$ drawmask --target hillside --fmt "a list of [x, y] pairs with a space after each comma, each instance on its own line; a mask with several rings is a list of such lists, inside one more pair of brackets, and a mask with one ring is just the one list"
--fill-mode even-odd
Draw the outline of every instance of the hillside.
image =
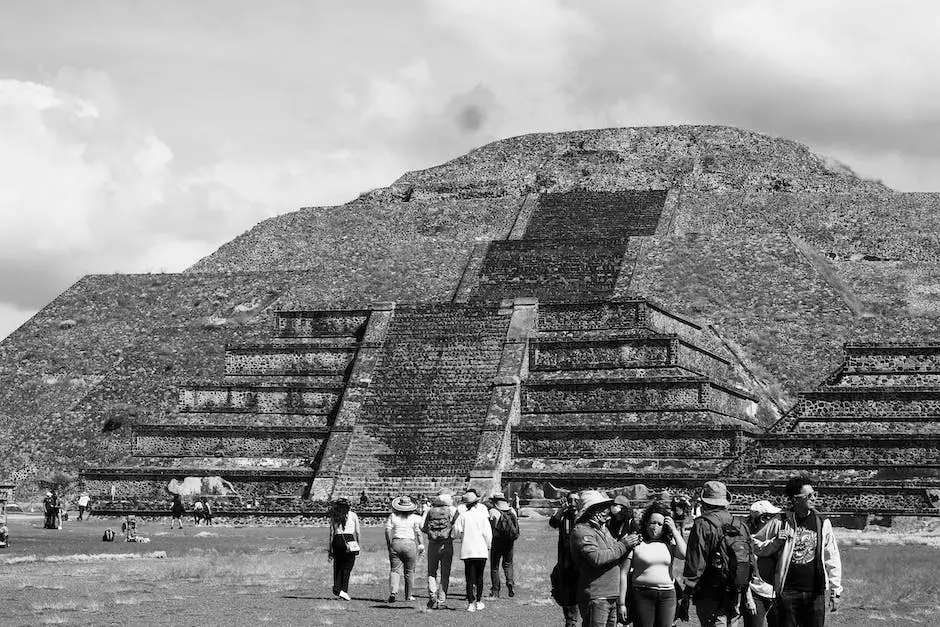
[[376, 301], [450, 302], [478, 242], [507, 238], [527, 200], [538, 193], [575, 190], [668, 189], [670, 195], [655, 235], [639, 238], [618, 278], [615, 299], [640, 294], [674, 311], [711, 324], [786, 405], [798, 390], [812, 387], [836, 367], [842, 342], [881, 339], [940, 339], [940, 263], [935, 232], [940, 232], [940, 194], [898, 194], [810, 151], [799, 143], [726, 127], [659, 127], [529, 135], [495, 142], [439, 166], [403, 175], [394, 185], [368, 193], [341, 207], [306, 208], [264, 221], [178, 275], [95, 275], [81, 279], [0, 344], [0, 474], [20, 480], [82, 465], [120, 462], [128, 452], [113, 448], [101, 428], [173, 409], [175, 383], [220, 377], [225, 343], [257, 340], [270, 334], [274, 309], [364, 306]]

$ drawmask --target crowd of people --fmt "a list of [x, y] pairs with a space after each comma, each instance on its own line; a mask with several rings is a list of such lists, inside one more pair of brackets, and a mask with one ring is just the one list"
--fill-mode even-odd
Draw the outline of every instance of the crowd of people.
[[[485, 609], [484, 596], [486, 563], [490, 561], [490, 580], [489, 597], [500, 597], [505, 579], [505, 591], [510, 598], [515, 595], [513, 559], [515, 542], [519, 535], [518, 513], [502, 493], [496, 493], [484, 500], [476, 489], [471, 488], [464, 493], [456, 505], [452, 491], [443, 488], [430, 502], [420, 503], [409, 496], [396, 497], [391, 503], [391, 511], [385, 523], [385, 537], [389, 560], [389, 604], [396, 603], [400, 591], [405, 601], [414, 601], [416, 564], [422, 555], [427, 558], [427, 608], [444, 609], [447, 603], [455, 540], [461, 540], [459, 558], [464, 564], [466, 611], [473, 612]], [[333, 564], [333, 595], [349, 601], [349, 578], [360, 550], [360, 521], [346, 498], [336, 500], [331, 508], [328, 554]]]
[[827, 612], [837, 611], [841, 594], [841, 559], [830, 522], [815, 510], [814, 479], [804, 475], [793, 477], [784, 488], [791, 507], [785, 512], [765, 499], [753, 503], [745, 520], [730, 514], [728, 488], [719, 481], [707, 481], [694, 504], [686, 497], [657, 500], [644, 509], [636, 525], [627, 500], [594, 490], [568, 494], [549, 522], [558, 532], [558, 560], [551, 574], [552, 596], [562, 608], [566, 627], [576, 627], [579, 616], [584, 627], [612, 627], [619, 623], [631, 623], [638, 627], [669, 627], [689, 618], [691, 604], [702, 627], [741, 625], [748, 627], [815, 627], [824, 625]]
[[[204, 497], [195, 500], [192, 510], [193, 519], [193, 523], [196, 527], [202, 524], [212, 526], [213, 512], [211, 503]], [[180, 530], [183, 528], [182, 520], [186, 513], [186, 509], [180, 494], [174, 494], [170, 510], [171, 517], [170, 524], [171, 531], [176, 524]]]

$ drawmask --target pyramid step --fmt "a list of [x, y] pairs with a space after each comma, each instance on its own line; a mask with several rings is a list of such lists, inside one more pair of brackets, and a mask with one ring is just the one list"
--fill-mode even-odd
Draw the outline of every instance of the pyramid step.
[[844, 348], [845, 356], [845, 367], [847, 371], [864, 370], [904, 372], [931, 371], [940, 371], [940, 344], [897, 342], [895, 343], [854, 343], [846, 344]]
[[185, 428], [191, 426], [210, 426], [244, 428], [262, 427], [281, 428], [327, 428], [329, 424], [329, 416], [325, 415], [296, 413], [298, 414], [284, 413], [277, 414], [253, 412], [192, 412], [167, 413], [151, 418], [145, 425], [163, 425], [179, 428]]
[[355, 356], [357, 348], [355, 345], [330, 346], [302, 344], [296, 345], [281, 345], [266, 343], [261, 344], [227, 347], [225, 361], [225, 376], [289, 376], [312, 375], [342, 375], [347, 371]]
[[132, 454], [139, 457], [204, 457], [227, 458], [239, 457], [256, 458], [297, 458], [312, 459], [316, 457], [329, 431], [325, 428], [279, 427], [239, 427], [215, 425], [182, 427], [172, 425], [138, 424], [133, 429]]
[[369, 310], [330, 310], [308, 311], [304, 310], [286, 311], [275, 311], [275, 324], [276, 334], [281, 337], [362, 337], [369, 317]]
[[753, 424], [734, 417], [707, 409], [703, 410], [674, 411], [670, 410], [649, 409], [643, 410], [600, 412], [526, 413], [521, 416], [519, 424], [513, 428], [514, 431], [535, 430], [540, 428], [555, 429], [577, 429], [664, 428], [668, 430], [675, 428], [739, 428], [749, 432], [760, 430]]
[[329, 415], [333, 412], [342, 394], [344, 387], [340, 385], [314, 387], [298, 384], [278, 384], [262, 385], [203, 383], [196, 383], [179, 388], [179, 409], [182, 413], [186, 411], [209, 412], [232, 412], [310, 414]]
[[940, 389], [928, 389], [912, 387], [871, 386], [861, 387], [829, 386], [813, 391], [801, 393], [798, 407], [803, 420], [808, 416], [826, 416], [843, 415], [870, 416], [878, 419], [893, 416], [925, 416], [940, 417]]
[[759, 436], [758, 458], [755, 463], [759, 467], [772, 468], [827, 467], [862, 468], [883, 467], [905, 467], [940, 468], [940, 434], [931, 435], [919, 434], [915, 439], [908, 435], [892, 435], [884, 434], [876, 436], [867, 434], [817, 435], [799, 435], [790, 433], [785, 435], [775, 434]]

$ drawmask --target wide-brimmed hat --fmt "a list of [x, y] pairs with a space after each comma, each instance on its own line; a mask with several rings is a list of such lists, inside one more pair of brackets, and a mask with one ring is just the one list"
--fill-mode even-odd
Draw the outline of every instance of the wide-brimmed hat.
[[442, 493], [433, 497], [432, 502], [433, 506], [453, 506], [453, 498], [451, 494], [446, 493]]
[[727, 487], [724, 483], [717, 481], [709, 481], [704, 484], [701, 493], [701, 501], [710, 505], [722, 507], [727, 507], [729, 504], [729, 495]]
[[585, 490], [581, 492], [581, 505], [576, 519], [580, 520], [593, 511], [601, 507], [608, 506], [614, 502], [605, 493], [595, 490]]
[[503, 511], [507, 511], [511, 508], [508, 499], [501, 493], [495, 493], [491, 498], [494, 507], [498, 510]]
[[479, 499], [479, 494], [475, 488], [469, 488], [464, 494], [462, 498], [463, 503], [470, 505], [476, 503]]
[[779, 514], [782, 510], [771, 503], [767, 500], [760, 500], [753, 503], [750, 507], [750, 512], [754, 514], [761, 515], [769, 514], [774, 515]]
[[406, 495], [395, 498], [392, 502], [391, 506], [394, 511], [401, 512], [411, 512], [415, 510], [417, 506], [409, 496]]

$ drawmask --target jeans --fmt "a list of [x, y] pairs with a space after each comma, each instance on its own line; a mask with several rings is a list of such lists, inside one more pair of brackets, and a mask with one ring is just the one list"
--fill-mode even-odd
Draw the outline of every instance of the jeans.
[[777, 627], [823, 627], [825, 623], [826, 603], [826, 595], [821, 593], [796, 591], [784, 589], [777, 600]]
[[742, 616], [726, 617], [728, 600], [723, 590], [713, 590], [709, 589], [703, 594], [697, 594], [693, 600], [697, 616], [702, 627], [716, 627], [720, 626], [731, 627], [740, 627], [743, 623]]
[[582, 618], [582, 627], [616, 627], [617, 619], [617, 597], [611, 597], [609, 598], [592, 599], [585, 601], [579, 601], [579, 607]]
[[757, 611], [754, 615], [744, 613], [744, 627], [778, 627], [776, 618], [777, 612], [775, 599], [768, 599], [755, 594], [754, 599]]
[[78, 520], [83, 520], [86, 510], [86, 506], [79, 506], [79, 511]]
[[635, 627], [672, 627], [675, 617], [677, 602], [677, 597], [675, 587], [663, 590], [633, 586], [630, 589], [634, 613], [632, 617]]
[[399, 587], [399, 583], [403, 570], [405, 582], [405, 598], [411, 597], [414, 589], [414, 572], [417, 559], [417, 546], [414, 540], [395, 538], [392, 542], [389, 554], [390, 564], [389, 586], [391, 595], [396, 595]]
[[342, 592], [348, 592], [350, 575], [356, 560], [356, 554], [347, 552], [343, 535], [339, 534], [334, 536], [332, 544], [333, 566], [333, 586], [332, 591], [335, 596]]
[[432, 541], [428, 543], [428, 589], [429, 599], [435, 599], [442, 604], [445, 600], [448, 589], [453, 557], [453, 540], [440, 541]]
[[511, 587], [514, 586], [514, 571], [513, 567], [514, 539], [498, 538], [494, 538], [491, 545], [490, 561], [491, 591], [495, 594], [499, 594], [500, 588], [499, 565], [501, 560], [505, 576], [507, 586]]
[[577, 627], [580, 614], [578, 605], [567, 605], [562, 607], [563, 613], [565, 620], [565, 627]]
[[486, 558], [468, 558], [463, 560], [464, 562], [466, 586], [466, 597], [468, 603], [472, 603], [482, 601], [483, 595], [483, 582]]

